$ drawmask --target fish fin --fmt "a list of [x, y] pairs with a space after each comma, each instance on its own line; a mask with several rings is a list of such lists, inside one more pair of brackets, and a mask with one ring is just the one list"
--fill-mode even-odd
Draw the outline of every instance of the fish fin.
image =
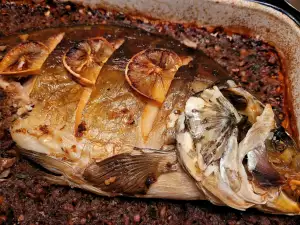
[[78, 188], [83, 189], [96, 194], [104, 196], [108, 196], [112, 197], [116, 195], [112, 195], [114, 194], [104, 192], [99, 189], [98, 188], [86, 183], [78, 184], [75, 183], [68, 179], [64, 176], [58, 176], [49, 174], [45, 174], [43, 177], [47, 182], [54, 185], [67, 186], [73, 188]]
[[124, 153], [107, 158], [99, 162], [96, 162], [87, 167], [82, 176], [89, 182], [103, 191], [113, 193], [119, 193], [131, 195], [138, 194], [145, 194], [152, 183], [156, 182], [157, 178], [162, 174], [176, 170], [177, 163], [176, 158], [176, 153], [174, 152], [157, 151], [148, 149], [146, 150], [135, 150], [130, 153]]
[[241, 117], [231, 103], [227, 100], [215, 85], [213, 88], [204, 90], [199, 97], [192, 97], [188, 99], [185, 108], [185, 124], [194, 141], [198, 157], [198, 162], [200, 170], [204, 170], [214, 161], [219, 159], [222, 155], [228, 139], [232, 134], [233, 130], [241, 119]]
[[46, 174], [42, 177], [51, 184], [54, 184], [64, 186], [69, 186], [70, 184], [67, 179], [66, 180], [64, 176], [59, 176], [48, 174]]
[[[258, 182], [259, 185], [263, 187], [277, 187], [285, 183], [285, 178], [280, 175], [278, 171], [276, 171], [272, 164], [269, 162], [267, 153], [265, 149], [264, 148], [266, 147], [259, 146], [259, 147], [248, 153], [249, 154], [254, 154], [257, 159], [257, 163], [256, 166], [252, 172], [256, 182]], [[259, 148], [263, 148], [264, 149], [259, 149]]]
[[59, 174], [64, 176], [68, 179], [73, 181], [74, 183], [81, 184], [83, 183], [83, 180], [78, 176], [78, 172], [76, 173], [73, 168], [68, 162], [58, 159], [55, 158], [43, 153], [22, 149], [21, 154], [31, 159], [46, 169], [56, 174]]
[[175, 152], [176, 151], [175, 146], [170, 145], [168, 146], [166, 145], [161, 147], [163, 148], [159, 150], [151, 148], [135, 147], [134, 146], [133, 150], [142, 152], [143, 153], [153, 153], [164, 154], [172, 152]]

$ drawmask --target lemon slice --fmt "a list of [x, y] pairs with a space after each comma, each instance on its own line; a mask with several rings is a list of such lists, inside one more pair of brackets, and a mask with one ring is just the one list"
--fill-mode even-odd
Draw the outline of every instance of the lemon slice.
[[47, 46], [42, 43], [36, 42], [29, 42], [25, 43], [22, 43], [12, 49], [7, 53], [3, 59], [0, 64], [0, 74], [3, 75], [11, 74], [22, 75], [27, 75], [31, 73], [33, 74], [37, 73], [47, 57], [48, 57], [49, 53]]
[[80, 84], [84, 87], [84, 89], [76, 109], [75, 114], [75, 136], [79, 137], [83, 135], [78, 133], [78, 126], [81, 124], [83, 111], [90, 98], [93, 88], [96, 82], [102, 68], [104, 64], [110, 57], [114, 52], [117, 49], [124, 43], [124, 39], [119, 39], [114, 42], [110, 43], [105, 38], [97, 37], [81, 41], [73, 46], [65, 53], [62, 60], [65, 68], [71, 73], [75, 81]]
[[182, 59], [174, 52], [170, 50], [166, 49], [155, 49], [148, 49], [140, 52], [133, 56], [128, 63], [125, 71], [125, 75], [128, 82], [132, 88], [138, 92], [146, 97], [154, 100], [160, 103], [162, 103], [164, 100], [168, 91], [172, 81], [177, 71], [182, 65], [187, 64], [192, 58]]
[[110, 43], [104, 38], [100, 37], [96, 37], [79, 42], [69, 49], [63, 57], [63, 63], [66, 69], [72, 74], [75, 79], [75, 81], [79, 83], [84, 86], [90, 86], [94, 85], [96, 81], [101, 69], [103, 65], [109, 58], [118, 47], [122, 44], [124, 40], [120, 40], [114, 44]]
[[45, 45], [48, 47], [50, 54], [62, 40], [65, 34], [66, 33], [59, 33], [57, 34], [52, 36], [46, 40]]
[[19, 44], [13, 48], [9, 51], [7, 53], [4, 57], [0, 63], [0, 75], [10, 75], [23, 76], [35, 74], [39, 73], [40, 70], [43, 64], [49, 55], [55, 48], [62, 39], [65, 33], [61, 33], [51, 37], [47, 40], [45, 44], [38, 42], [32, 41]]
[[172, 81], [177, 71], [181, 66], [186, 65], [193, 59], [190, 57], [180, 57], [173, 51], [166, 49], [154, 48], [156, 49], [148, 49], [138, 53], [132, 57], [126, 67], [125, 74], [126, 79], [132, 88], [149, 99], [143, 111], [141, 118], [141, 130], [144, 141], [146, 141], [161, 107], [161, 104], [164, 102]]
[[157, 103], [156, 101], [150, 100], [149, 100], [145, 106], [141, 116], [141, 130], [142, 136], [145, 142], [148, 138], [149, 134], [151, 131], [153, 127], [153, 125], [161, 107], [161, 104]]

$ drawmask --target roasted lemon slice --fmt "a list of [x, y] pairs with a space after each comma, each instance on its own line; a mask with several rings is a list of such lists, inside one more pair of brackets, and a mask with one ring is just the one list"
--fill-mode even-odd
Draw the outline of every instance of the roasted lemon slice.
[[152, 128], [162, 103], [164, 102], [172, 81], [177, 71], [181, 66], [186, 65], [193, 59], [190, 57], [180, 57], [173, 51], [166, 49], [157, 49], [148, 49], [138, 53], [132, 57], [126, 67], [125, 73], [126, 79], [132, 88], [149, 99], [145, 107], [141, 117], [141, 130], [144, 140], [146, 140]]
[[183, 65], [187, 64], [192, 59], [189, 57], [182, 59], [174, 52], [170, 50], [164, 49], [148, 49], [138, 53], [132, 57], [127, 65], [125, 72], [126, 79], [132, 88], [141, 94], [160, 103], [162, 103], [164, 100], [177, 70]]
[[7, 53], [4, 57], [0, 63], [0, 75], [13, 75], [22, 76], [34, 74], [38, 73], [43, 64], [49, 55], [54, 49], [57, 45], [62, 39], [65, 33], [61, 33], [51, 37], [47, 40], [45, 44], [38, 42], [33, 41], [21, 43], [13, 48], [9, 51]]
[[82, 41], [78, 43], [68, 50], [63, 57], [63, 63], [65, 67], [74, 77], [76, 82], [77, 82], [84, 86], [89, 86], [94, 85], [96, 81], [101, 69], [103, 65], [109, 58], [113, 53], [123, 42], [123, 40], [118, 41], [115, 45], [109, 42], [105, 39], [101, 37], [96, 37], [98, 38], [93, 38]]
[[75, 81], [85, 87], [84, 89], [77, 107], [75, 114], [75, 136], [79, 137], [83, 134], [78, 133], [78, 127], [81, 123], [83, 111], [90, 98], [92, 91], [97, 79], [104, 64], [110, 57], [116, 49], [118, 49], [123, 43], [125, 39], [120, 39], [112, 43], [108, 42], [105, 38], [97, 37], [81, 41], [69, 49], [63, 57], [63, 63], [66, 69], [72, 74]]

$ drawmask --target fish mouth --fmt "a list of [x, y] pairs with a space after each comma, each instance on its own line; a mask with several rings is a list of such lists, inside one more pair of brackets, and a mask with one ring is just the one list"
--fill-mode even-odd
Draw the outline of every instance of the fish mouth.
[[300, 154], [296, 144], [292, 138], [278, 122], [270, 104], [264, 105], [252, 95], [237, 85], [232, 81], [228, 81], [225, 85], [215, 86], [209, 88], [188, 99], [184, 111], [181, 115], [177, 125], [177, 149], [181, 164], [196, 182], [199, 189], [204, 192], [210, 201], [219, 204], [223, 204], [240, 210], [244, 210], [250, 207], [255, 207], [270, 212], [276, 213], [299, 214], [299, 175], [298, 162]]

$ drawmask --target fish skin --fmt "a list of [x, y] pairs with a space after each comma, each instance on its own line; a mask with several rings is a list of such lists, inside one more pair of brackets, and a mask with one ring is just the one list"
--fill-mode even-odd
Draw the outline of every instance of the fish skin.
[[[160, 149], [170, 134], [174, 136], [174, 123], [166, 129], [166, 121], [169, 120], [169, 115], [178, 109], [184, 108], [184, 104], [191, 92], [189, 86], [190, 81], [179, 78], [173, 81], [166, 99], [158, 115], [158, 120], [146, 144], [139, 133], [140, 125], [138, 121], [145, 103], [145, 99], [131, 90], [124, 77], [124, 71], [117, 67], [111, 61], [104, 64], [89, 100], [84, 110], [82, 119], [85, 123], [85, 130], [82, 137], [75, 137], [73, 133], [76, 108], [83, 90], [81, 86], [72, 80], [60, 61], [63, 54], [68, 48], [63, 45], [56, 49], [47, 60], [35, 82], [30, 95], [35, 104], [34, 108], [27, 116], [18, 119], [11, 128], [12, 137], [20, 147], [22, 153], [51, 171], [59, 175], [59, 177], [48, 177], [50, 181], [86, 189], [106, 196], [125, 195], [137, 195], [147, 197], [147, 190], [150, 196], [162, 196], [166, 194], [164, 187], [171, 192], [166, 198], [203, 199], [203, 194], [197, 190], [196, 186], [186, 173], [180, 169], [174, 169], [177, 158], [174, 149], [167, 153], [168, 157], [162, 157], [162, 150], [159, 155], [156, 150], [152, 153], [143, 153], [143, 157], [137, 157], [145, 160], [143, 171], [137, 163], [137, 177], [134, 183], [135, 187], [129, 191], [122, 189], [117, 190], [112, 188], [112, 185], [103, 186], [93, 179], [97, 175], [88, 173], [95, 165], [99, 166], [106, 160], [118, 159], [123, 167], [127, 167], [120, 162], [126, 160], [130, 161], [137, 156], [132, 156], [133, 152], [137, 152], [136, 147], [144, 148]], [[171, 167], [166, 169], [159, 169], [164, 163]], [[148, 169], [152, 172], [148, 177], [143, 175]], [[177, 188], [172, 194], [172, 186]], [[145, 182], [149, 184], [141, 188]], [[154, 163], [151, 168], [150, 162]], [[181, 186], [184, 181], [185, 187]], [[153, 162], [152, 157], [157, 160]]]

